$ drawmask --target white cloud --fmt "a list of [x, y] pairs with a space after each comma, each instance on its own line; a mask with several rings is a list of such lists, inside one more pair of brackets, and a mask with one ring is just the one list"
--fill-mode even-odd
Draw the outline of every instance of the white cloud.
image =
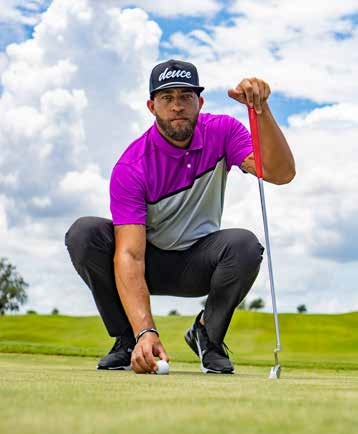
[[357, 1], [342, 2], [335, 0], [328, 3], [318, 2], [307, 2], [307, 8], [298, 3], [283, 1], [250, 1], [237, 1], [232, 9], [241, 15], [232, 18], [230, 27], [225, 22], [217, 25], [208, 25], [206, 29], [196, 29], [186, 34], [180, 31], [173, 34], [166, 46], [183, 53], [197, 64], [203, 85], [209, 90], [222, 89], [236, 85], [242, 78], [256, 76], [266, 79], [274, 91], [281, 91], [292, 97], [306, 98], [325, 103], [348, 102], [357, 98], [358, 92], [354, 82], [358, 72], [358, 58], [356, 48], [358, 44], [358, 31], [349, 15], [358, 11]]
[[7, 65], [7, 58], [4, 53], [0, 53], [0, 84], [1, 82], [1, 77], [4, 70], [6, 69]]
[[134, 1], [122, 0], [115, 0], [113, 3], [123, 6], [132, 6], [134, 5], [159, 16], [171, 18], [179, 16], [211, 16], [218, 12], [221, 8], [220, 2], [213, 0], [197, 0], [194, 2], [191, 0], [182, 0], [179, 2], [172, 2], [165, 0], [158, 0], [154, 1], [150, 0], [138, 0]]
[[290, 116], [288, 120], [290, 126], [297, 128], [304, 127], [311, 127], [319, 124], [321, 127], [336, 128], [350, 128], [358, 125], [358, 105], [353, 103], [342, 103], [337, 105], [328, 106], [318, 109], [316, 109], [306, 114], [301, 114]]
[[0, 195], [0, 236], [4, 241], [6, 234], [7, 236], [7, 223], [6, 204], [7, 200], [6, 196], [2, 195]]
[[9, 173], [8, 175], [4, 175], [0, 174], [0, 187], [1, 185], [8, 186], [15, 186], [17, 183], [17, 173]]
[[44, 196], [40, 197], [34, 196], [31, 200], [32, 204], [39, 208], [46, 208], [50, 206], [51, 204], [51, 199], [47, 197]]
[[[151, 120], [144, 107], [149, 73], [159, 54], [160, 29], [141, 9], [121, 10], [117, 6], [127, 2], [83, 0], [55, 0], [36, 27], [33, 39], [10, 47], [0, 58], [3, 88], [0, 104], [0, 243], [7, 246], [6, 254], [30, 284], [30, 307], [46, 313], [56, 306], [62, 312], [77, 314], [96, 312], [89, 291], [73, 269], [63, 243], [64, 233], [77, 216], [86, 215], [108, 216], [108, 178], [115, 161], [130, 141], [142, 133]], [[287, 186], [265, 186], [279, 309], [292, 310], [297, 304], [306, 303], [310, 311], [344, 311], [358, 308], [357, 294], [353, 285], [357, 265], [358, 199], [355, 186], [358, 182], [355, 153], [358, 130], [355, 79], [358, 65], [356, 53], [357, 31], [345, 16], [353, 11], [355, 6], [352, 2], [330, 2], [318, 13], [313, 9], [295, 6], [290, 2], [240, 2], [233, 4], [233, 8], [246, 14], [233, 19], [230, 26], [223, 25], [194, 30], [188, 34], [175, 33], [168, 44], [178, 52], [178, 57], [186, 57], [197, 63], [202, 83], [208, 91], [233, 86], [245, 75], [260, 75], [268, 80], [274, 91], [335, 104], [305, 113], [291, 115], [285, 133], [296, 157], [297, 177]], [[257, 181], [234, 170], [230, 175], [223, 219], [224, 227], [240, 226], [252, 229], [263, 240], [263, 235]], [[157, 15], [172, 17], [179, 15], [214, 15], [219, 2], [174, 3], [134, 2]], [[172, 303], [182, 313], [192, 313], [200, 307], [198, 301], [165, 301], [154, 299], [153, 304], [155, 313], [167, 313]], [[246, 109], [222, 99], [220, 109], [210, 100], [210, 92], [206, 109], [229, 113], [246, 120]], [[265, 261], [251, 297], [262, 296], [270, 307], [268, 280]], [[334, 32], [346, 32], [346, 39], [336, 40]]]
[[95, 213], [99, 216], [110, 218], [109, 207], [109, 182], [107, 178], [103, 178], [100, 174], [100, 170], [98, 166], [94, 164], [91, 164], [81, 172], [77, 171], [66, 172], [66, 174], [59, 183], [59, 193], [63, 196], [63, 200], [69, 197], [76, 202], [76, 209], [84, 215]]
[[7, 245], [6, 255], [18, 266], [18, 270], [30, 284], [29, 293], [31, 306], [43, 312], [56, 306], [62, 311], [76, 313], [94, 311], [94, 305], [84, 284], [79, 287], [79, 279], [71, 265], [64, 243], [64, 233], [78, 216], [89, 214], [109, 217], [108, 181], [111, 170], [122, 151], [151, 120], [146, 113], [145, 100], [149, 72], [157, 57], [161, 30], [141, 9], [120, 10], [114, 7], [107, 8], [103, 2], [55, 0], [35, 28], [33, 38], [22, 43], [8, 45], [3, 63], [2, 80], [3, 90], [0, 100], [0, 181], [1, 195], [0, 220], [0, 245]]
[[[358, 59], [355, 48], [358, 42], [357, 28], [348, 17], [358, 9], [357, 1], [321, 3], [317, 2], [306, 6], [286, 1], [250, 1], [236, 1], [232, 10], [241, 15], [231, 19], [231, 24], [210, 25], [205, 29], [195, 29], [188, 33], [178, 32], [172, 35], [165, 47], [177, 51], [198, 65], [201, 80], [210, 100], [210, 90], [224, 90], [235, 85], [244, 77], [258, 76], [267, 80], [274, 92], [280, 91], [291, 97], [307, 98], [317, 102], [337, 103], [310, 112], [293, 115], [289, 118], [289, 127], [284, 129], [296, 159], [297, 173], [295, 180], [290, 185], [277, 187], [265, 184], [270, 231], [280, 308], [287, 311], [304, 301], [310, 310], [331, 312], [358, 309], [358, 299], [351, 275], [357, 267], [358, 255], [357, 247], [358, 243], [358, 199], [355, 186], [358, 182], [355, 153], [358, 134], [355, 78], [358, 71]], [[235, 173], [230, 175], [222, 224], [228, 227], [237, 226], [250, 228], [264, 240], [256, 179]], [[264, 262], [259, 278], [250, 297], [262, 296], [271, 306], [266, 262]], [[246, 122], [246, 111], [235, 107], [228, 102], [223, 109], [214, 112], [230, 112]]]
[[[337, 17], [344, 15], [352, 14], [357, 11], [358, 7], [356, 0], [347, 0], [340, 2], [335, 0], [331, 1], [327, 4], [324, 0], [319, 0], [312, 2], [309, 0], [303, 0], [299, 3], [295, 3], [288, 0], [234, 0], [230, 8], [231, 12], [245, 15], [252, 18], [256, 18], [260, 20], [264, 23], [268, 21], [277, 21], [282, 20], [290, 25], [294, 28], [302, 26], [312, 33], [318, 33], [321, 25], [324, 24], [327, 30], [332, 31], [332, 24], [336, 23]], [[345, 30], [349, 27], [347, 23], [344, 25], [340, 23], [338, 28], [340, 31]]]
[[36, 25], [40, 18], [40, 14], [43, 9], [48, 3], [48, 1], [42, 0], [28, 0], [25, 2], [22, 0], [2, 0], [0, 7], [0, 23], [3, 22], [7, 23], [14, 22], [29, 25]]
[[[289, 310], [301, 303], [305, 303], [311, 311], [320, 311], [331, 312], [358, 309], [355, 280], [350, 276], [356, 272], [358, 261], [358, 195], [356, 187], [358, 180], [358, 174], [356, 162], [356, 137], [358, 137], [357, 104], [343, 104], [317, 109], [305, 115], [292, 117], [290, 125], [284, 131], [293, 151], [296, 160], [297, 174], [292, 183], [282, 186], [276, 186], [265, 183], [266, 202], [268, 215], [271, 245], [276, 284], [279, 296], [279, 305], [282, 310]], [[225, 226], [247, 227], [255, 232], [264, 243], [264, 237], [257, 182], [254, 177], [235, 172], [230, 174], [223, 222]], [[267, 266], [265, 261], [253, 293], [263, 297], [270, 307], [270, 299]]]
[[[41, 14], [49, 4], [50, 0], [1, 0], [0, 7], [0, 50], [11, 42], [19, 42], [25, 40], [27, 36], [28, 28], [37, 24], [40, 20]], [[0, 60], [0, 77], [1, 75], [1, 58]]]

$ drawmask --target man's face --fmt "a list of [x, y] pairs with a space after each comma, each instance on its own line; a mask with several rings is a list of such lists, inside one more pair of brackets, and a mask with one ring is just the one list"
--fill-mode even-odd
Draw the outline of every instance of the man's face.
[[153, 99], [148, 101], [147, 105], [149, 109], [156, 118], [157, 124], [164, 135], [169, 139], [176, 142], [185, 142], [190, 139], [194, 131], [200, 110], [203, 104], [203, 98], [198, 96], [193, 90], [182, 88], [172, 88], [156, 92]]

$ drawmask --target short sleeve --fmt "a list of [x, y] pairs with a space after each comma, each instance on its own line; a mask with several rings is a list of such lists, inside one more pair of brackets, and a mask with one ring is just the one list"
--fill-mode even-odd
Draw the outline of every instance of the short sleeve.
[[242, 123], [234, 118], [228, 116], [229, 128], [229, 132], [226, 139], [225, 154], [227, 166], [228, 172], [234, 164], [240, 168], [243, 161], [249, 154], [253, 152], [253, 147], [250, 133]]
[[112, 172], [110, 183], [110, 208], [114, 225], [129, 224], [146, 224], [146, 195], [144, 185], [139, 173], [130, 165], [121, 163], [117, 163]]

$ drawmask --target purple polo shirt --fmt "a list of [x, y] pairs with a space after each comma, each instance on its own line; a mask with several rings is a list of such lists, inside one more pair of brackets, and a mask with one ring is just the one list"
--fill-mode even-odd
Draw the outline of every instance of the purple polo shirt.
[[114, 225], [135, 224], [146, 225], [146, 239], [159, 248], [166, 250], [186, 250], [202, 237], [220, 229], [227, 175], [233, 165], [240, 167], [241, 163], [253, 150], [250, 133], [238, 120], [226, 115], [200, 114], [190, 145], [185, 149], [176, 147], [165, 140], [158, 130], [156, 123], [126, 149], [113, 169], [110, 184], [110, 206]]

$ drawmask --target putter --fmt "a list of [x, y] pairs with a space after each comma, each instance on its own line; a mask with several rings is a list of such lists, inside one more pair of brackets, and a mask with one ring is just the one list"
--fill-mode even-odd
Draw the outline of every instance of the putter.
[[280, 379], [281, 369], [278, 358], [278, 353], [281, 349], [280, 336], [278, 317], [276, 302], [271, 255], [269, 237], [264, 191], [261, 152], [257, 115], [254, 108], [248, 107], [250, 127], [254, 150], [254, 156], [256, 173], [258, 180], [264, 229], [265, 235], [266, 252], [267, 252], [269, 276], [273, 310], [276, 336], [276, 347], [274, 350], [274, 355], [275, 365], [270, 369], [269, 379]]

